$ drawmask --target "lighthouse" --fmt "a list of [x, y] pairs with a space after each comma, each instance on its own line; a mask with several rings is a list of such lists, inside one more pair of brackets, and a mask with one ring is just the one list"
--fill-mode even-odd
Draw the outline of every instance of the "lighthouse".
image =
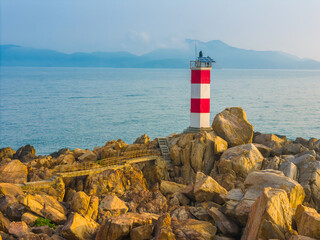
[[187, 132], [193, 132], [206, 131], [211, 130], [210, 121], [210, 84], [211, 80], [210, 78], [210, 74], [212, 67], [213, 60], [209, 57], [203, 57], [202, 51], [199, 51], [199, 57], [194, 61], [190, 61], [191, 77], [191, 95], [190, 120], [190, 124], [189, 128], [184, 131]]

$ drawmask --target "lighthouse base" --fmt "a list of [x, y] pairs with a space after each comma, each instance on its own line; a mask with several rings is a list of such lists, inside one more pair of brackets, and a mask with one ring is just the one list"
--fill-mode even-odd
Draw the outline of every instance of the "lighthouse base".
[[202, 132], [206, 132], [214, 130], [210, 127], [200, 128], [193, 127], [189, 127], [182, 132], [184, 133], [191, 133]]

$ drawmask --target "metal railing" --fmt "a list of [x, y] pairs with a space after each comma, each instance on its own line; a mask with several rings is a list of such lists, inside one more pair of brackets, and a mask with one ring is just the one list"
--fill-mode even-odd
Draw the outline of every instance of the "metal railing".
[[[139, 150], [137, 151], [132, 151], [124, 152], [117, 154], [119, 156], [110, 157], [93, 162], [86, 162], [75, 165], [70, 165], [58, 166], [55, 170], [55, 175], [51, 179], [34, 182], [29, 182], [22, 184], [17, 184], [23, 191], [27, 192], [44, 188], [47, 188], [56, 183], [57, 176], [63, 176], [64, 172], [68, 176], [70, 173], [75, 172], [80, 173], [77, 175], [86, 175], [87, 171], [96, 170], [102, 170], [107, 167], [115, 167], [127, 164], [128, 162], [130, 165], [130, 160], [135, 160], [133, 159], [152, 156], [160, 156], [160, 152], [155, 150]], [[147, 160], [149, 161], [153, 159]]]
[[96, 161], [97, 162], [86, 162], [75, 165], [71, 165], [59, 166], [56, 170], [57, 173], [71, 172], [80, 171], [92, 170], [101, 168], [119, 165], [123, 165], [127, 163], [130, 163], [130, 159], [140, 158], [141, 157], [154, 156], [158, 156], [160, 155], [159, 151], [151, 150], [139, 150], [137, 151], [119, 152], [117, 156], [110, 157]]
[[197, 68], [212, 68], [212, 62], [208, 62], [196, 61], [190, 61], [190, 69]]

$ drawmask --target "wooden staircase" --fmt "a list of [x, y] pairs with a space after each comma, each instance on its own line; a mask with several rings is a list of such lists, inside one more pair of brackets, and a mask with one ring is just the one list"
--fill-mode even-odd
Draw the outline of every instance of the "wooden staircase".
[[166, 161], [171, 161], [170, 154], [169, 144], [168, 143], [167, 138], [159, 138], [161, 137], [157, 138], [158, 143], [160, 148], [161, 154]]

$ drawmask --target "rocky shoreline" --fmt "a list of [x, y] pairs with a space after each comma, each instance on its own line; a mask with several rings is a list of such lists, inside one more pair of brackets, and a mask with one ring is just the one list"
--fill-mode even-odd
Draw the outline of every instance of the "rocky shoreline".
[[229, 240], [280, 239], [301, 240], [320, 239], [320, 142], [317, 138], [289, 140], [284, 136], [254, 132], [253, 127], [247, 120], [245, 112], [240, 108], [227, 108], [215, 117], [212, 124], [213, 131], [195, 133], [173, 134], [167, 137], [170, 149], [170, 161], [159, 159], [149, 162], [126, 165], [121, 168], [108, 170], [92, 175], [67, 178], [57, 177], [55, 184], [45, 188], [37, 187], [23, 191], [17, 184], [47, 180], [52, 178], [61, 166], [76, 166], [83, 163], [99, 164], [99, 160], [135, 151], [148, 149], [159, 151], [157, 139], [151, 141], [147, 135], [143, 135], [130, 145], [120, 140], [107, 142], [104, 147], [97, 147], [92, 150], [76, 149], [62, 149], [47, 156], [37, 156], [34, 148], [29, 145], [22, 147], [15, 151], [9, 147], [0, 149], [0, 239], [62, 240], [108, 239], [112, 240], [123, 239], [170, 239]]

